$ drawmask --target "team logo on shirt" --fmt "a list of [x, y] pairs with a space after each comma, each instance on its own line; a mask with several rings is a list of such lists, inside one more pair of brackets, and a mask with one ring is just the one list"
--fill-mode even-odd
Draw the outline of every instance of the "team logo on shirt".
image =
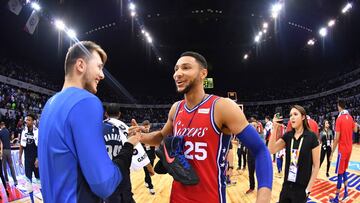
[[174, 129], [177, 136], [181, 136], [196, 137], [203, 137], [205, 134], [209, 129], [208, 127], [190, 128], [185, 127], [185, 125], [180, 121], [178, 121], [175, 125]]
[[34, 137], [33, 133], [28, 133], [24, 134], [26, 135], [26, 143], [29, 144], [33, 144], [34, 142]]

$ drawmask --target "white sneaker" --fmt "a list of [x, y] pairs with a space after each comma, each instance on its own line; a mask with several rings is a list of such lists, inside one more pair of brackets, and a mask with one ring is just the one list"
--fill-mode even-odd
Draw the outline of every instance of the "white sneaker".
[[148, 188], [149, 188], [149, 187], [148, 183], [145, 183], [145, 187]]
[[155, 195], [155, 190], [153, 189], [149, 189], [149, 191], [151, 195]]

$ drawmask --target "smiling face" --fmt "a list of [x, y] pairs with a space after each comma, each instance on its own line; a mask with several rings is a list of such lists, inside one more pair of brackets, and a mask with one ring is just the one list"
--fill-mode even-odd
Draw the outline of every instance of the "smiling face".
[[303, 121], [306, 119], [305, 115], [302, 115], [300, 111], [298, 109], [294, 108], [292, 108], [290, 112], [290, 117], [291, 127], [294, 129], [300, 129], [298, 128], [303, 127], [305, 126], [301, 126], [303, 125]]
[[176, 85], [177, 91], [177, 92], [185, 94], [187, 93], [195, 87], [200, 86], [198, 85], [203, 86], [203, 82], [207, 74], [207, 69], [201, 67], [194, 57], [188, 56], [184, 56], [180, 58], [179, 59], [176, 64], [174, 69], [174, 73], [173, 77]]
[[82, 78], [82, 84], [84, 85], [84, 89], [85, 89], [94, 94], [97, 92], [97, 86], [100, 81], [100, 80], [104, 79], [103, 67], [104, 65], [100, 56], [97, 51], [93, 51], [91, 55], [87, 61], [85, 63], [85, 70], [84, 74]]

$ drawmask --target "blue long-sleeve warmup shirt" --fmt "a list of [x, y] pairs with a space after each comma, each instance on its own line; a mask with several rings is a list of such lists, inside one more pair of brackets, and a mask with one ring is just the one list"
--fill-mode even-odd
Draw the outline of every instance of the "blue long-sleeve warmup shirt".
[[119, 169], [110, 159], [107, 153], [102, 132], [102, 127], [103, 109], [100, 100], [94, 95], [85, 90], [73, 87], [71, 87], [59, 92], [48, 100], [41, 115], [39, 131], [38, 156], [40, 177], [42, 186], [42, 193], [44, 202], [54, 203], [61, 202], [99, 202], [113, 193], [121, 181], [122, 177]]

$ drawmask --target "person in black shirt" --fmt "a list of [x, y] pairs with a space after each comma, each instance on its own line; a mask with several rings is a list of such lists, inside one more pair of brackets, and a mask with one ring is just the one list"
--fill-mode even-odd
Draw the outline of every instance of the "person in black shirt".
[[[150, 163], [144, 167], [143, 167], [145, 175], [145, 186], [148, 188], [151, 195], [155, 195], [155, 192], [151, 177], [152, 176], [155, 174], [153, 167], [155, 158], [156, 158], [155, 153], [155, 147], [144, 144], [143, 145], [143, 146], [149, 159], [150, 159]], [[143, 125], [146, 131], [146, 132], [150, 132], [151, 124], [149, 121], [150, 120], [144, 120], [142, 123], [142, 127]]]
[[0, 138], [3, 145], [2, 158], [2, 163], [4, 170], [4, 174], [6, 182], [8, 182], [7, 168], [7, 164], [9, 164], [10, 170], [14, 183], [15, 187], [18, 183], [15, 172], [12, 159], [11, 153], [10, 138], [10, 134], [7, 128], [6, 127], [4, 122], [1, 122], [0, 125], [0, 130], [1, 128], [0, 134]]
[[[133, 196], [130, 175], [130, 169], [132, 161], [132, 156], [136, 150], [136, 146], [138, 143], [136, 137], [128, 137], [128, 127], [126, 124], [119, 120], [121, 114], [119, 110], [115, 105], [111, 104], [104, 107], [104, 114], [103, 129], [104, 139], [109, 156], [112, 160], [120, 154], [124, 163], [121, 170], [123, 178], [121, 182], [115, 191], [109, 197], [104, 200], [105, 203], [135, 203]], [[130, 144], [131, 146], [131, 153], [128, 153]]]
[[[3, 186], [5, 189], [8, 196], [9, 196], [8, 191], [6, 188], [6, 183], [2, 170], [3, 172], [2, 168], [2, 164], [0, 164], [0, 176]], [[4, 144], [0, 143], [0, 158], [2, 157], [3, 151], [3, 145]], [[5, 128], [1, 128], [0, 130], [0, 134], [2, 137], [4, 133], [4, 129], [7, 129]], [[4, 122], [1, 122], [2, 126], [5, 126]], [[1, 200], [1, 195], [0, 198]]]
[[326, 154], [327, 160], [327, 165], [326, 176], [329, 177], [330, 162], [331, 162], [330, 158], [332, 149], [331, 148], [334, 138], [333, 133], [330, 127], [330, 124], [328, 120], [324, 120], [324, 127], [320, 134], [321, 145], [321, 149], [320, 166], [320, 168], [324, 160]]
[[[290, 120], [293, 130], [284, 134], [282, 138], [276, 141], [276, 136], [271, 136], [268, 146], [271, 154], [275, 153], [284, 148], [286, 149], [286, 153], [285, 176], [279, 202], [282, 203], [288, 202], [293, 203], [297, 202], [302, 203], [306, 202], [316, 178], [319, 170], [320, 160], [320, 146], [316, 135], [311, 131], [306, 118], [306, 112], [304, 108], [298, 105], [294, 105], [291, 109], [290, 114]], [[272, 135], [276, 135], [277, 130], [280, 126], [279, 122], [282, 121], [276, 114], [273, 120], [273, 128]]]
[[21, 134], [19, 153], [19, 163], [20, 167], [23, 167], [22, 156], [24, 150], [25, 152], [25, 159], [24, 157], [25, 165], [25, 174], [27, 178], [26, 188], [29, 194], [32, 203], [34, 203], [33, 191], [32, 182], [32, 173], [34, 173], [36, 179], [40, 179], [39, 175], [38, 162], [37, 143], [38, 145], [38, 129], [34, 124], [35, 116], [30, 114], [28, 115], [27, 115], [25, 120], [26, 124], [26, 125]]
[[[237, 155], [238, 157], [238, 165], [237, 170], [243, 169], [244, 171], [246, 167], [246, 161], [247, 163], [246, 158], [247, 154], [246, 151], [247, 151], [244, 145], [236, 138], [236, 139], [238, 143]], [[242, 164], [242, 169], [241, 167]]]

